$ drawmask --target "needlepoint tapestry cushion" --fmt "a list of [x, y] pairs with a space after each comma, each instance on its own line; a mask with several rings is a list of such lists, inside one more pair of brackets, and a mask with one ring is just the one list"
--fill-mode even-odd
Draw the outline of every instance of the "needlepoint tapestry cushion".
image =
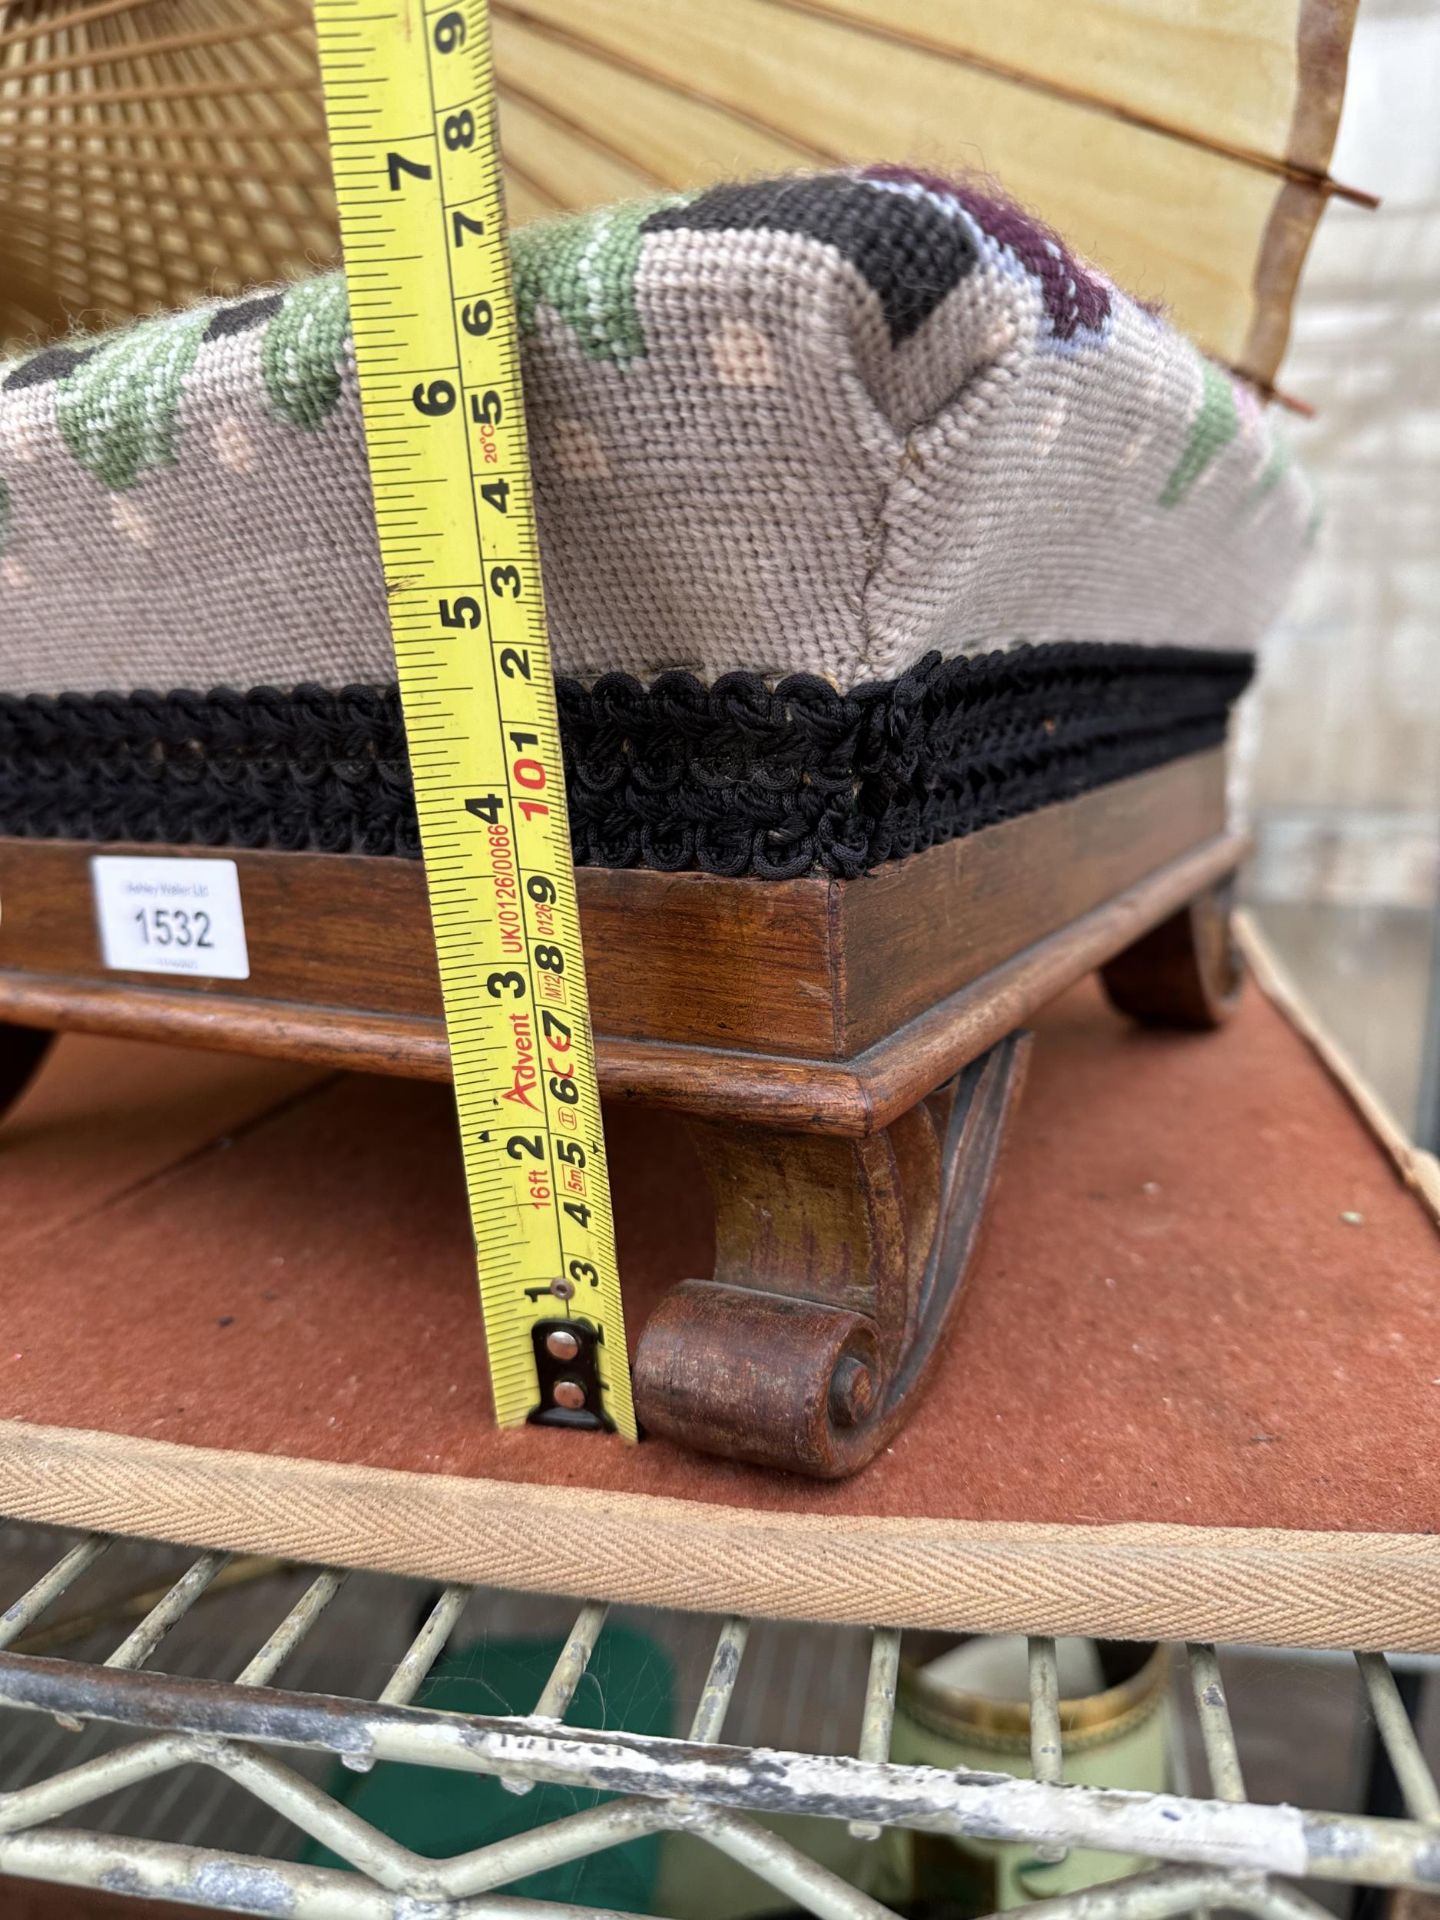
[[[1216, 742], [1312, 531], [1312, 499], [1254, 394], [991, 189], [880, 167], [723, 186], [520, 229], [513, 254], [542, 541], [578, 859], [774, 876], [815, 870], [848, 873]], [[0, 832], [406, 853], [417, 848], [342, 278], [334, 274], [37, 350], [0, 371]]]

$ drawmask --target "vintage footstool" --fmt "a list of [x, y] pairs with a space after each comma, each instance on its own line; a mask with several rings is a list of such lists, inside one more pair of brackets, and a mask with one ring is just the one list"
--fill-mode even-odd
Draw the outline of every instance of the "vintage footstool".
[[[1037, 1006], [1098, 965], [1119, 1005], [1145, 1019], [1213, 1024], [1236, 987], [1223, 892], [1244, 848], [1225, 803], [1226, 720], [1311, 532], [1312, 501], [1252, 394], [991, 189], [875, 168], [713, 188], [520, 230], [514, 250], [544, 556], [603, 1092], [674, 1109], [703, 1134], [718, 1237], [714, 1277], [683, 1279], [642, 1330], [634, 1367], [642, 1421], [710, 1450], [826, 1475], [850, 1471], [882, 1444], [935, 1352], [969, 1261], [1023, 1063], [1022, 1024]], [[39, 350], [4, 370], [0, 413], [0, 1012], [11, 1092], [53, 1029], [84, 1028], [441, 1078], [449, 1068], [340, 279], [334, 275]], [[234, 862], [245, 917], [246, 977], [106, 969], [97, 932], [90, 860], [128, 849]]]

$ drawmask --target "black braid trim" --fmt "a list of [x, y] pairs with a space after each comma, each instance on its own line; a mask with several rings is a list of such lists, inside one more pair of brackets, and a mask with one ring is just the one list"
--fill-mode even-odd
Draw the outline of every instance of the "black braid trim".
[[[1249, 655], [1173, 647], [1065, 643], [947, 661], [932, 654], [904, 676], [841, 694], [818, 676], [792, 675], [773, 687], [756, 674], [730, 673], [708, 688], [687, 672], [664, 672], [647, 687], [626, 674], [606, 674], [588, 688], [563, 677], [557, 686], [576, 862], [782, 879], [818, 870], [845, 877], [1222, 742], [1231, 706], [1253, 672]], [[400, 707], [395, 687], [301, 688], [0, 698], [0, 833], [21, 836], [418, 856], [420, 851]]]
[[336, 691], [304, 685], [291, 693], [275, 690], [63, 695], [55, 698], [0, 696], [0, 833], [38, 837], [409, 855], [420, 852], [399, 699], [395, 687], [353, 687]]

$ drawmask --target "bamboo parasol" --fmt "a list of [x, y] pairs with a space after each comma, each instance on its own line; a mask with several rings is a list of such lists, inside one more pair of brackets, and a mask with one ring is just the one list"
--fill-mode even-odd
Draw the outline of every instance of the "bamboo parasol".
[[[513, 219], [775, 169], [899, 158], [939, 172], [991, 172], [1129, 290], [1164, 303], [1179, 325], [1225, 362], [1268, 387], [1284, 350], [1295, 286], [1319, 213], [1338, 186], [1328, 177], [1356, 0], [784, 0], [492, 0], [502, 140]], [[337, 246], [308, 0], [0, 0], [0, 341], [27, 341], [290, 275], [334, 260]]]

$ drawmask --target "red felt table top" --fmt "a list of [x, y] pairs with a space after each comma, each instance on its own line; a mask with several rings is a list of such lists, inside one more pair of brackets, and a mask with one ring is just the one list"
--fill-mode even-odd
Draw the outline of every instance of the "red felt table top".
[[[1216, 1037], [1141, 1034], [1111, 1014], [1087, 985], [1046, 1015], [983, 1260], [954, 1319], [948, 1353], [916, 1417], [872, 1467], [850, 1482], [824, 1486], [693, 1456], [675, 1446], [493, 1428], [448, 1089], [74, 1037], [62, 1040], [31, 1091], [0, 1129], [0, 1420], [438, 1475], [655, 1494], [784, 1514], [1428, 1533], [1440, 1525], [1440, 1260], [1434, 1228], [1304, 1042], [1253, 988], [1232, 1028]], [[704, 1208], [683, 1198], [701, 1176], [673, 1119], [625, 1110], [608, 1114], [631, 1339], [661, 1287], [709, 1266]]]

